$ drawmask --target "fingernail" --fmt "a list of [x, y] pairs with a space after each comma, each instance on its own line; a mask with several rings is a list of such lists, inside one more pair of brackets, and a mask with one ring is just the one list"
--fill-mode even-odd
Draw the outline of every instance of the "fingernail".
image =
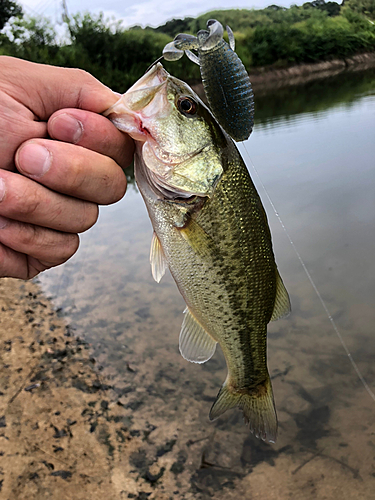
[[6, 227], [8, 225], [9, 219], [6, 218], [0, 215], [0, 229], [2, 229]]
[[80, 139], [83, 133], [83, 124], [73, 116], [66, 113], [63, 113], [53, 118], [49, 124], [49, 132], [52, 137], [62, 141], [71, 143], [76, 144]]
[[1, 177], [0, 180], [0, 202], [2, 201], [5, 195], [5, 183], [3, 179]]
[[45, 147], [35, 143], [27, 143], [25, 146], [21, 147], [16, 156], [16, 160], [17, 168], [23, 173], [29, 176], [34, 177], [40, 177], [44, 175], [49, 169], [51, 165], [51, 154]]

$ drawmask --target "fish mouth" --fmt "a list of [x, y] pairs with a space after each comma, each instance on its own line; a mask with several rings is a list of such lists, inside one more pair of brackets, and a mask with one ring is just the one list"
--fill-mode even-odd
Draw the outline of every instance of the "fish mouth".
[[[168, 80], [170, 76], [160, 63], [157, 63], [124, 94], [120, 98], [117, 102], [105, 111], [103, 115], [111, 120], [117, 128], [129, 134], [134, 140], [144, 142], [151, 136], [150, 131], [143, 124], [142, 116], [148, 120], [157, 114], [160, 116], [160, 109], [164, 108], [168, 109], [167, 92], [162, 90], [167, 87]], [[144, 111], [140, 117], [140, 111]]]
[[[126, 92], [115, 104], [105, 111], [104, 116], [108, 117], [114, 124], [119, 129], [129, 134], [134, 140], [138, 142], [137, 147], [142, 148], [147, 151], [150, 162], [146, 162], [153, 164], [157, 161], [162, 172], [170, 171], [178, 165], [189, 160], [200, 153], [206, 146], [195, 151], [193, 153], [180, 155], [177, 152], [171, 153], [159, 146], [159, 143], [152, 128], [148, 125], [154, 118], [159, 120], [169, 115], [171, 108], [171, 103], [167, 100], [168, 84], [173, 84], [171, 77], [161, 64], [157, 63]], [[154, 167], [150, 169], [156, 171]]]

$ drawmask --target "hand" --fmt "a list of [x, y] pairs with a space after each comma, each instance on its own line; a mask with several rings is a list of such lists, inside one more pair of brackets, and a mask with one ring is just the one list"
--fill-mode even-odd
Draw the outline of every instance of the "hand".
[[31, 278], [46, 269], [63, 263], [75, 253], [79, 244], [78, 234], [88, 229], [96, 222], [98, 214], [98, 204], [111, 204], [121, 199], [126, 190], [126, 179], [122, 168], [128, 166], [132, 159], [134, 148], [132, 140], [100, 114], [117, 101], [118, 96], [90, 75], [83, 71], [36, 64], [1, 55], [0, 60], [0, 277]]

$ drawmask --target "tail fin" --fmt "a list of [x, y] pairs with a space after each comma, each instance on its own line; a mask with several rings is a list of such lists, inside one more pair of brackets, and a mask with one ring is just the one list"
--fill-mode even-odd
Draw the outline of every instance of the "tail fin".
[[210, 420], [216, 419], [227, 410], [238, 406], [243, 412], [245, 422], [249, 424], [250, 431], [257, 437], [267, 442], [275, 443], [277, 436], [277, 419], [271, 382], [267, 372], [267, 379], [257, 386], [245, 392], [243, 390], [240, 392], [231, 391], [226, 381], [223, 385], [211, 409], [209, 416]]

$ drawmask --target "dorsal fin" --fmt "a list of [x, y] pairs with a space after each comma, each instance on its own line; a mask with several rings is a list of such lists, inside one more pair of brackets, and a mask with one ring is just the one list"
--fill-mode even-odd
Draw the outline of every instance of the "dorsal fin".
[[164, 253], [159, 240], [155, 232], [154, 231], [152, 239], [150, 253], [150, 259], [152, 276], [157, 283], [159, 283], [164, 274], [168, 266]]
[[196, 363], [203, 363], [211, 358], [215, 351], [217, 342], [211, 337], [197, 321], [188, 308], [184, 310], [185, 315], [181, 330], [179, 340], [179, 348], [182, 356], [188, 361]]
[[289, 314], [291, 310], [291, 306], [289, 296], [281, 277], [277, 269], [276, 270], [276, 295], [273, 313], [272, 314], [271, 321], [275, 321], [285, 317]]

